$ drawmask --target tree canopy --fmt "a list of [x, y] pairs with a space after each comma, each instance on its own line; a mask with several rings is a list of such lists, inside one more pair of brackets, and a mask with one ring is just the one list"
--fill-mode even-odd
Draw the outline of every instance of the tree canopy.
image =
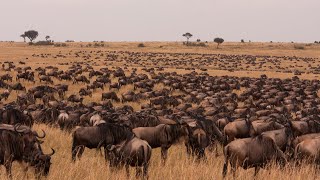
[[35, 40], [38, 36], [39, 35], [38, 31], [33, 30], [29, 30], [29, 31], [24, 32], [25, 37], [27, 37], [32, 43], [34, 39]]
[[217, 47], [218, 48], [220, 44], [221, 44], [225, 41], [224, 40], [223, 38], [216, 38], [215, 37], [214, 42], [218, 44]]
[[189, 40], [193, 35], [190, 33], [188, 32], [182, 35], [182, 36], [186, 38], [187, 38], [187, 45], [189, 41]]

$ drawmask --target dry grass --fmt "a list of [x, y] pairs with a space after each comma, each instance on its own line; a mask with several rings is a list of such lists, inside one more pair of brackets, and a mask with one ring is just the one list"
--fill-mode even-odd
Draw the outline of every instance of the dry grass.
[[[40, 131], [40, 129], [44, 129], [47, 134], [43, 147], [45, 152], [50, 153], [50, 147], [56, 149], [56, 153], [53, 157], [52, 162], [53, 163], [48, 178], [49, 180], [54, 179], [86, 179], [90, 180], [103, 179], [127, 179], [124, 168], [123, 170], [111, 172], [108, 165], [98, 151], [86, 149], [81, 159], [75, 163], [71, 163], [71, 134], [63, 132], [58, 129], [49, 127], [42, 124], [33, 126], [35, 130]], [[187, 157], [184, 145], [181, 143], [170, 148], [169, 151], [168, 160], [165, 166], [162, 165], [160, 159], [160, 149], [154, 149], [152, 153], [151, 163], [149, 171], [150, 179], [154, 179], [158, 180], [163, 179], [171, 179], [177, 180], [191, 179], [200, 180], [211, 179], [222, 179], [222, 168], [224, 161], [221, 148], [219, 148], [219, 152], [220, 156], [216, 157], [213, 153], [207, 151], [207, 160], [199, 162]], [[293, 165], [289, 165], [283, 169], [281, 169], [276, 165], [272, 165], [266, 170], [261, 170], [256, 179], [267, 179], [265, 180], [275, 179], [290, 180], [294, 179], [298, 180], [317, 179], [318, 175], [314, 166], [304, 165], [301, 167], [294, 167]], [[253, 169], [245, 170], [238, 168], [236, 179], [249, 179], [253, 178]], [[14, 163], [13, 173], [14, 179], [23, 179], [23, 174], [20, 164]], [[135, 179], [135, 169], [131, 167], [130, 174], [130, 179]], [[31, 168], [28, 172], [28, 178], [34, 179]], [[5, 172], [3, 167], [0, 172], [2, 175], [0, 179], [6, 179], [3, 175]], [[233, 179], [230, 172], [226, 179]]]
[[[320, 58], [320, 45], [305, 46], [303, 51], [294, 48], [294, 44], [288, 43], [224, 43], [220, 49], [215, 49], [215, 44], [211, 43], [206, 47], [187, 47], [175, 42], [144, 42], [146, 47], [142, 48], [137, 47], [138, 42], [134, 43], [127, 43], [107, 42], [104, 47], [94, 48], [90, 48], [80, 47], [89, 43], [67, 43], [69, 47], [31, 47], [21, 43], [0, 43], [0, 61], [3, 62], [7, 60], [16, 62], [23, 60], [34, 69], [38, 67], [44, 67], [50, 65], [56, 66], [65, 71], [69, 66], [63, 65], [57, 63], [81, 61], [83, 59], [70, 56], [64, 59], [60, 58], [38, 58], [30, 56], [33, 54], [66, 54], [72, 51], [96, 51], [100, 50], [107, 51], [113, 50], [117, 51], [124, 50], [139, 52], [168, 52], [173, 53], [177, 52], [211, 53], [238, 54], [269, 55], [284, 56], [282, 55]], [[50, 153], [50, 147], [56, 149], [56, 153], [53, 157], [52, 162], [52, 167], [48, 179], [87, 179], [91, 180], [102, 179], [127, 179], [124, 170], [111, 172], [103, 157], [95, 150], [90, 150], [86, 149], [82, 159], [73, 164], [71, 161], [71, 134], [47, 126], [42, 124], [35, 124], [34, 129], [38, 131], [43, 128], [46, 132], [47, 136], [43, 145], [45, 152]], [[182, 143], [175, 145], [169, 149], [169, 154], [167, 163], [164, 167], [160, 161], [160, 149], [154, 149], [149, 170], [150, 179], [172, 179], [176, 180], [193, 179], [199, 180], [212, 179], [222, 179], [222, 167], [224, 161], [221, 148], [219, 150], [220, 157], [216, 157], [213, 153], [207, 152], [208, 159], [205, 161], [197, 162], [193, 159], [187, 157], [184, 145]], [[282, 179], [287, 180], [298, 179], [320, 179], [314, 167], [309, 165], [304, 165], [298, 168], [290, 164], [286, 168], [282, 169], [275, 165], [273, 165], [266, 170], [261, 170], [256, 179]], [[258, 77], [263, 73], [270, 77], [284, 78], [293, 77], [292, 73], [275, 72], [274, 70], [260, 71], [251, 71], [247, 70], [230, 72], [225, 70], [208, 69], [208, 74], [215, 76], [229, 75], [234, 76]], [[236, 179], [253, 179], [253, 169], [248, 170], [238, 169]], [[96, 69], [103, 67], [113, 68], [111, 66], [122, 66], [121, 62], [103, 62], [99, 60], [93, 60], [98, 64], [92, 67]], [[15, 162], [13, 171], [14, 179], [24, 179], [21, 166]], [[77, 94], [79, 89], [86, 86], [85, 84], [78, 84], [74, 85], [68, 81], [70, 89], [67, 95], [73, 94]], [[102, 90], [96, 90], [91, 98], [86, 97], [84, 103], [91, 101], [100, 102]], [[192, 70], [178, 69], [175, 67], [167, 67], [164, 72], [190, 73]], [[148, 103], [148, 100], [142, 100], [139, 102], [132, 102], [124, 103], [133, 106], [134, 110], [139, 110], [141, 104]], [[129, 90], [134, 90], [132, 85], [123, 86], [119, 91], [115, 90], [118, 96]], [[310, 79], [318, 79], [318, 76], [314, 74], [304, 74], [299, 78]], [[0, 170], [0, 179], [6, 179], [3, 165]], [[14, 101], [17, 93], [13, 93], [6, 102]], [[27, 89], [33, 86], [33, 83], [23, 82]], [[166, 87], [162, 84], [157, 84], [155, 89], [160, 89]], [[28, 173], [29, 179], [34, 179], [31, 169]], [[174, 91], [171, 95], [180, 95], [181, 91]], [[134, 170], [131, 170], [131, 179], [134, 179]], [[137, 73], [144, 73], [139, 66]], [[228, 174], [227, 179], [232, 179], [232, 175]], [[114, 103], [115, 106], [119, 106], [123, 103]], [[243, 89], [234, 92], [240, 94]], [[0, 75], [7, 73], [0, 71]], [[118, 80], [113, 77], [112, 82]], [[131, 72], [127, 71], [126, 76]], [[105, 90], [108, 91], [108, 84]], [[22, 67], [26, 65], [17, 65]], [[202, 72], [197, 69], [196, 72]], [[58, 81], [54, 80], [56, 85]], [[37, 81], [36, 85], [40, 85]]]

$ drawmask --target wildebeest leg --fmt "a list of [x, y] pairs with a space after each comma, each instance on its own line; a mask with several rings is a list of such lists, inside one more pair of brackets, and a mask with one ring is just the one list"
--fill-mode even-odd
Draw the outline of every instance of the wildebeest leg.
[[83, 151], [84, 153], [84, 148], [86, 147], [82, 146], [74, 146], [73, 144], [72, 151], [72, 160], [74, 163], [76, 159], [76, 155], [77, 156], [79, 160], [81, 158]]
[[190, 143], [189, 142], [185, 142], [186, 150], [188, 155], [190, 156], [191, 154], [191, 150]]
[[148, 163], [144, 163], [143, 166], [143, 179], [148, 179], [148, 168], [149, 164]]
[[167, 157], [168, 148], [166, 147], [161, 147], [161, 153], [162, 163], [165, 164]]
[[197, 151], [199, 151], [198, 154], [199, 152], [198, 160], [203, 159], [205, 160], [206, 158], [205, 153], [205, 149], [201, 148]]
[[[237, 160], [233, 158], [235, 157], [230, 156], [230, 155], [228, 151], [227, 149], [227, 156], [228, 156], [225, 162], [227, 163], [230, 162], [231, 169], [233, 177], [234, 180], [236, 176], [237, 161]], [[232, 159], [229, 159], [230, 158]]]
[[80, 159], [84, 151], [85, 147], [84, 146], [80, 146], [78, 150], [77, 155], [78, 159]]
[[226, 158], [224, 165], [223, 166], [223, 170], [222, 175], [223, 173], [223, 177], [224, 179], [227, 174], [228, 162], [228, 161]]
[[142, 177], [142, 171], [141, 167], [137, 166], [136, 167], [136, 178], [141, 177]]
[[22, 179], [29, 179], [28, 176], [27, 172], [28, 170], [28, 164], [29, 166], [28, 162], [25, 167], [23, 162], [22, 164], [21, 162], [21, 165], [23, 169], [24, 174]]
[[127, 164], [125, 165], [126, 173], [127, 177], [129, 178], [130, 175], [129, 170], [129, 164]]
[[104, 147], [105, 162], [106, 161], [109, 159], [107, 147]]
[[8, 179], [12, 179], [12, 170], [11, 172], [12, 166], [12, 158], [10, 154], [6, 153], [4, 160], [5, 164], [4, 162], [5, 169], [6, 167], [6, 171], [8, 178]]
[[255, 179], [258, 172], [259, 172], [260, 168], [261, 167], [257, 166], [255, 168], [254, 177]]
[[218, 151], [218, 143], [213, 140], [209, 145], [208, 148], [209, 151], [212, 152], [215, 150], [215, 157], [218, 157], [219, 156]]
[[218, 151], [218, 145], [219, 144], [215, 143], [215, 152], [216, 150], [215, 156], [218, 157], [219, 156]]

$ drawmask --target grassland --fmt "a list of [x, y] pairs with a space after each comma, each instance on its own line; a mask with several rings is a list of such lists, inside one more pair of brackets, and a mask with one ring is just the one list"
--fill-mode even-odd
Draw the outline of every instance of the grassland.
[[[66, 54], [77, 51], [121, 51], [144, 52], [178, 53], [223, 54], [239, 54], [285, 56], [292, 56], [320, 58], [320, 45], [311, 45], [303, 44], [304, 50], [295, 49], [293, 43], [226, 43], [222, 45], [220, 49], [216, 49], [216, 45], [210, 42], [208, 47], [187, 47], [177, 42], [145, 42], [145, 48], [137, 48], [138, 42], [105, 42], [105, 47], [86, 47], [87, 43], [67, 43], [68, 47], [36, 46], [29, 46], [23, 43], [0, 43], [0, 62], [13, 61], [16, 63], [23, 60], [27, 65], [18, 65], [22, 67], [30, 66], [34, 69], [38, 67], [43, 67], [51, 65], [59, 67], [59, 69], [65, 70], [67, 66], [58, 64], [67, 62], [82, 61], [81, 58], [75, 58], [71, 55], [66, 58], [53, 58], [49, 55], [48, 58], [34, 57], [31, 55], [48, 54]], [[90, 150], [86, 149], [82, 159], [73, 164], [71, 161], [71, 134], [59, 130], [59, 129], [42, 124], [35, 124], [34, 129], [38, 131], [43, 128], [46, 132], [47, 136], [43, 145], [45, 152], [50, 152], [50, 147], [56, 149], [56, 153], [53, 157], [52, 162], [52, 168], [47, 179], [75, 179], [87, 179], [91, 180], [104, 179], [127, 179], [124, 170], [116, 171], [111, 171], [101, 154], [95, 150]], [[214, 179], [222, 179], [222, 167], [224, 161], [221, 148], [219, 148], [219, 152], [220, 156], [215, 157], [214, 153], [207, 152], [207, 160], [199, 162], [187, 157], [183, 141], [169, 149], [168, 162], [163, 166], [160, 161], [160, 149], [153, 150], [149, 174], [151, 179], [171, 179], [176, 180], [193, 179], [197, 180]], [[319, 175], [316, 169], [310, 165], [304, 165], [301, 167], [296, 167], [291, 163], [283, 169], [279, 169], [277, 165], [272, 165], [265, 170], [261, 170], [256, 179], [279, 179], [290, 180], [295, 179], [299, 180], [314, 179], [318, 179]], [[224, 75], [257, 77], [262, 74], [266, 74], [270, 77], [286, 78], [294, 76], [292, 73], [286, 73], [271, 71], [238, 71], [232, 72], [224, 70], [208, 69], [209, 75], [216, 75], [220, 76]], [[248, 170], [238, 169], [237, 174], [237, 179], [253, 179], [253, 170]], [[15, 162], [13, 172], [14, 179], [26, 179], [23, 175], [22, 167]], [[109, 65], [105, 65], [101, 62], [97, 60], [97, 65], [93, 67], [96, 69], [106, 66], [112, 69], [123, 64], [117, 62]], [[101, 90], [98, 90], [94, 93], [92, 98], [86, 98], [85, 103], [89, 101], [100, 101]], [[85, 85], [74, 85], [70, 84], [70, 90], [67, 95], [75, 93]], [[174, 71], [180, 73], [188, 73], [192, 70], [177, 69], [173, 66], [165, 69], [165, 71]], [[301, 75], [300, 78], [311, 79], [319, 79], [318, 75], [310, 73]], [[130, 84], [120, 89], [117, 93], [119, 95], [125, 91], [134, 89]], [[130, 103], [137, 111], [143, 102]], [[0, 179], [6, 179], [3, 165], [0, 170]], [[33, 179], [32, 170], [28, 170], [28, 179]], [[13, 101], [17, 95], [13, 94], [6, 102]], [[27, 88], [34, 86], [33, 83], [24, 82]], [[134, 179], [134, 170], [131, 170], [131, 174], [130, 179]], [[163, 88], [163, 85], [157, 85], [155, 89]], [[138, 67], [138, 73], [142, 72], [142, 67]], [[226, 179], [232, 179], [232, 175], [228, 175]], [[1, 75], [7, 72], [1, 71]], [[55, 79], [55, 84], [59, 82]], [[37, 81], [36, 85], [41, 84]], [[197, 69], [196, 72], [202, 72]], [[113, 82], [117, 80], [114, 77]], [[119, 102], [116, 106], [121, 105]], [[315, 63], [320, 63], [319, 60]]]

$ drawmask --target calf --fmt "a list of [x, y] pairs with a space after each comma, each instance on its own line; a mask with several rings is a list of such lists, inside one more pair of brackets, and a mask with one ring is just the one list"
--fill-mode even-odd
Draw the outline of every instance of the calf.
[[148, 179], [148, 173], [147, 173], [152, 150], [151, 146], [145, 141], [133, 136], [132, 138], [124, 141], [116, 145], [111, 145], [107, 147], [109, 156], [110, 158], [110, 165], [111, 167], [118, 166], [125, 166], [127, 175], [129, 178], [129, 166], [136, 167], [136, 177], [142, 176], [141, 175], [141, 168], [143, 168], [143, 172], [142, 177], [144, 179]]

